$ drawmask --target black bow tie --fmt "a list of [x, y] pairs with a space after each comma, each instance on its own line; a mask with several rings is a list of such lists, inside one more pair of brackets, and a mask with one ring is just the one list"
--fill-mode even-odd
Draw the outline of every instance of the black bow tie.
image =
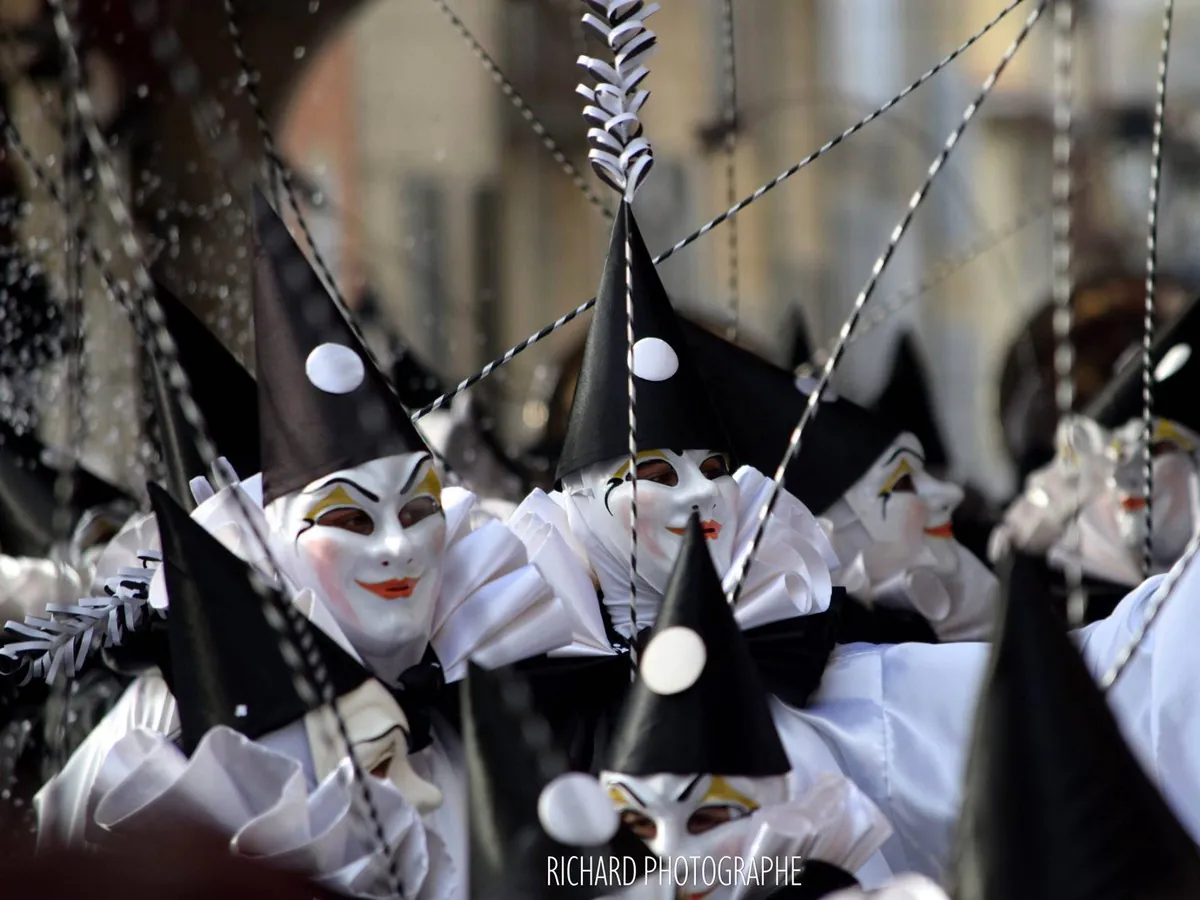
[[431, 713], [436, 707], [446, 686], [444, 671], [433, 650], [429, 646], [422, 661], [406, 670], [400, 675], [398, 683], [392, 690], [393, 695], [407, 716], [409, 725], [409, 752], [414, 753], [424, 749], [431, 743]]

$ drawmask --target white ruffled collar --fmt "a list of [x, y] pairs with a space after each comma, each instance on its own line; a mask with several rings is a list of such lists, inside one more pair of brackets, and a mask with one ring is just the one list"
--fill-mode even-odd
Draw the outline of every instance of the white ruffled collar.
[[[369, 900], [393, 897], [384, 849], [372, 838], [364, 837], [356, 821], [357, 792], [348, 760], [309, 792], [300, 763], [250, 740], [226, 727], [210, 729], [189, 759], [164, 735], [144, 729], [133, 730], [118, 741], [106, 758], [95, 783], [91, 840], [166, 823], [187, 815], [227, 835], [231, 851], [301, 872], [332, 891]], [[377, 811], [407, 898], [445, 900], [458, 895], [461, 877], [440, 838], [424, 826], [418, 813], [389, 782], [367, 777], [366, 786]]]
[[[597, 586], [615, 630], [627, 637], [630, 630], [628, 560], [618, 560], [588, 533], [581, 514], [572, 514], [573, 499], [561, 492], [532, 491], [509, 520], [509, 528], [524, 542], [530, 561], [537, 566], [566, 609], [572, 622], [571, 642], [550, 654], [563, 656], [606, 655], [618, 652], [609, 641], [597, 600]], [[837, 557], [820, 523], [802, 503], [785, 491], [781, 491], [734, 615], [744, 630], [795, 616], [817, 614], [828, 609], [832, 589], [831, 568], [837, 566]], [[739, 487], [736, 531], [732, 559], [738, 561], [748, 551], [773, 482], [752, 467], [743, 467], [733, 476]], [[638, 585], [638, 627], [652, 626], [663, 596], [643, 581]], [[729, 591], [737, 576], [735, 565], [722, 574]]]

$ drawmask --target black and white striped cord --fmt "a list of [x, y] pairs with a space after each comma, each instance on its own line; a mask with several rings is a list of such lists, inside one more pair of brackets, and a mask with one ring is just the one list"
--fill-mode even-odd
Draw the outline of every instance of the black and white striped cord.
[[539, 139], [559, 167], [572, 181], [588, 202], [600, 212], [606, 219], [611, 220], [614, 214], [584, 177], [582, 173], [569, 159], [563, 150], [499, 66], [462, 21], [444, 0], [430, 0], [445, 16], [479, 61], [495, 83]]
[[1154, 376], [1152, 360], [1153, 334], [1156, 302], [1159, 211], [1161, 184], [1163, 140], [1169, 58], [1173, 25], [1174, 0], [1165, 0], [1162, 34], [1158, 66], [1152, 143], [1148, 214], [1146, 272], [1141, 360], [1142, 376], [1142, 463], [1144, 482], [1144, 538], [1142, 558], [1143, 577], [1149, 577], [1154, 568], [1153, 529], [1153, 390]]
[[931, 164], [923, 182], [910, 198], [906, 211], [893, 231], [885, 248], [874, 264], [870, 277], [854, 302], [851, 312], [841, 328], [838, 341], [790, 437], [787, 449], [774, 475], [771, 493], [760, 511], [754, 538], [743, 557], [735, 562], [740, 576], [728, 596], [730, 603], [736, 605], [746, 582], [754, 557], [763, 539], [770, 516], [776, 504], [787, 469], [799, 448], [803, 431], [816, 412], [820, 399], [845, 352], [847, 342], [876, 287], [883, 272], [939, 173], [943, 170], [964, 132], [1010, 62], [1031, 31], [1050, 0], [1042, 0], [1032, 11], [994, 69], [984, 81], [977, 95], [964, 111], [961, 121], [949, 135], [943, 148]]
[[[637, 664], [637, 638], [638, 634], [636, 602], [637, 598], [637, 561], [638, 489], [636, 420], [635, 349], [632, 252], [628, 226], [632, 223], [627, 223], [624, 251], [625, 255], [626, 331], [627, 343], [629, 452], [629, 472], [631, 495], [630, 520], [631, 547], [630, 552], [630, 613], [631, 635], [630, 645], [631, 679], [636, 678]], [[623, 207], [623, 214], [628, 216], [628, 207]]]
[[[1012, 0], [979, 31], [896, 95], [863, 119], [844, 131], [725, 211], [673, 245], [653, 260], [655, 265], [660, 264], [730, 219], [880, 117], [935, 76], [985, 36], [1011, 12], [1026, 0]], [[445, 406], [457, 395], [469, 389], [520, 354], [592, 308], [597, 300], [593, 297], [514, 346], [485, 366], [478, 372], [462, 380], [455, 388], [439, 397], [413, 414], [414, 421]]]

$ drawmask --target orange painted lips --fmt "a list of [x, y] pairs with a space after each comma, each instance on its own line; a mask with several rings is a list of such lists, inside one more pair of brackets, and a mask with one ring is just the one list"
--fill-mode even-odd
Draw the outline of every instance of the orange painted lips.
[[1126, 496], [1121, 499], [1121, 505], [1124, 510], [1130, 512], [1142, 511], [1146, 506], [1146, 501], [1144, 497], [1140, 496]]
[[949, 539], [953, 538], [953, 525], [949, 521], [938, 526], [925, 529], [925, 533], [931, 537], [943, 539]]
[[406, 598], [410, 597], [420, 579], [404, 578], [375, 583], [367, 583], [356, 581], [359, 586], [375, 594], [381, 598], [387, 600]]
[[[723, 526], [719, 523], [713, 520], [705, 520], [701, 522], [702, 532], [706, 540], [714, 540], [718, 539]], [[686, 528], [680, 528], [668, 527], [667, 530], [674, 534], [681, 536], [686, 532]]]

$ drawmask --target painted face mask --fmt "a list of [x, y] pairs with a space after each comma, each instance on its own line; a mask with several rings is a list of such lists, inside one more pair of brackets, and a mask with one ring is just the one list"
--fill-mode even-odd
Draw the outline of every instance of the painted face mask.
[[1029, 475], [1022, 493], [1005, 512], [1003, 523], [993, 535], [989, 554], [995, 562], [1012, 546], [1026, 554], [1043, 555], [1062, 538], [1078, 509], [1082, 509], [1112, 480], [1113, 460], [1105, 450], [1112, 438], [1108, 431], [1091, 419], [1079, 416], [1061, 424], [1056, 433], [1056, 456], [1050, 463]]
[[[729, 459], [725, 454], [707, 450], [648, 450], [637, 453], [638, 555], [639, 595], [647, 588], [659, 596], [664, 592], [682, 544], [683, 535], [692, 513], [698, 512], [717, 571], [724, 574], [731, 562], [736, 525], [737, 486], [732, 477]], [[579, 535], [605, 588], [610, 579], [613, 583], [605, 593], [628, 594], [632, 489], [628, 461], [615, 460], [586, 468], [565, 487], [583, 521], [584, 533]], [[653, 617], [644, 618], [639, 608], [638, 628], [652, 625]], [[617, 625], [619, 605], [611, 607]]]
[[788, 793], [788, 776], [757, 778], [705, 775], [684, 775], [664, 774], [638, 777], [606, 772], [601, 774], [601, 780], [623, 821], [659, 858], [736, 855], [743, 839], [747, 821], [759, 808], [783, 803]]
[[441, 507], [441, 483], [429, 454], [405, 454], [376, 460], [325, 477], [269, 505], [267, 512], [277, 550], [293, 563], [299, 586], [317, 586], [331, 613], [351, 643], [382, 677], [393, 677], [420, 660], [430, 636], [435, 603], [439, 593], [446, 526]]
[[[1198, 459], [1200, 455], [1200, 436], [1166, 419], [1158, 419], [1154, 423], [1151, 439], [1152, 468], [1152, 550], [1155, 567], [1168, 568], [1182, 555], [1196, 525], [1193, 516], [1192, 498], [1195, 483], [1198, 479]], [[1146, 530], [1145, 482], [1143, 468], [1144, 437], [1142, 421], [1135, 419], [1116, 431], [1109, 450], [1114, 466], [1113, 477], [1104, 489], [1105, 501], [1113, 507], [1121, 537], [1126, 547], [1140, 560], [1144, 545]]]
[[978, 639], [990, 626], [990, 616], [981, 610], [990, 609], [998, 586], [993, 574], [952, 536], [951, 514], [963, 498], [959, 487], [936, 479], [926, 471], [920, 441], [905, 432], [882, 453], [873, 467], [824, 514], [833, 526], [832, 543], [843, 564], [841, 577], [849, 593], [862, 601], [915, 610], [925, 617], [943, 640]]

